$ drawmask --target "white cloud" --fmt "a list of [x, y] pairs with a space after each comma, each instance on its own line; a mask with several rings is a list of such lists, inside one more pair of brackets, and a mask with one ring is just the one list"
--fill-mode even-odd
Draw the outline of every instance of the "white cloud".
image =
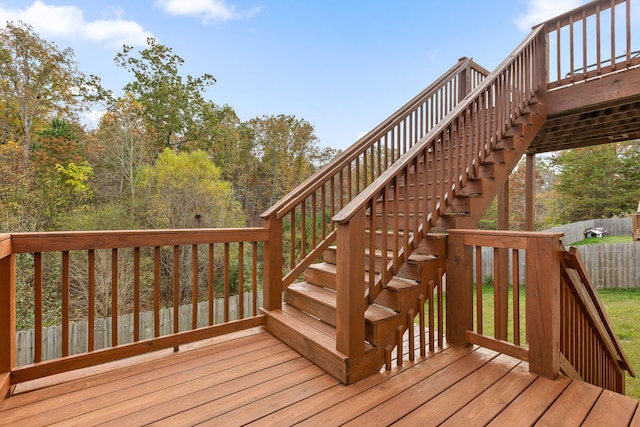
[[554, 17], [569, 11], [587, 2], [587, 0], [528, 0], [528, 9], [526, 13], [518, 18], [517, 23], [518, 27], [524, 31], [528, 31], [534, 26]]
[[230, 4], [223, 0], [158, 0], [156, 3], [160, 8], [173, 15], [195, 16], [200, 17], [205, 24], [211, 21], [225, 21], [234, 19], [249, 18], [254, 14], [258, 12], [260, 8], [255, 8], [248, 11], [238, 11], [234, 5]]
[[145, 30], [141, 25], [134, 21], [121, 19], [121, 11], [111, 11], [116, 18], [93, 21], [86, 21], [82, 10], [75, 6], [58, 6], [50, 5], [38, 0], [24, 9], [12, 9], [0, 7], [0, 26], [7, 21], [22, 21], [31, 25], [35, 31], [44, 36], [53, 36], [71, 38], [82, 38], [101, 43], [110, 47], [119, 47], [123, 44], [140, 45], [146, 44], [147, 37], [152, 37], [151, 33]]

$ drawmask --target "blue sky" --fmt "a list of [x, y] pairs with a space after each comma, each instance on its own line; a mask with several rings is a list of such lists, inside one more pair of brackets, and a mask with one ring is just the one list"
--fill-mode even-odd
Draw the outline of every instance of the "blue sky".
[[324, 0], [318, 1], [288, 0], [99, 0], [0, 0], [0, 26], [8, 20], [28, 22], [41, 36], [62, 48], [71, 47], [83, 73], [100, 75], [105, 86], [117, 93], [132, 78], [112, 61], [124, 43], [144, 49], [147, 37], [154, 37], [184, 59], [183, 75], [212, 74], [218, 81], [205, 95], [219, 105], [229, 104], [243, 120], [264, 115], [291, 114], [312, 124], [322, 146], [344, 149], [408, 101], [464, 56], [470, 57], [490, 71], [500, 64], [528, 33], [533, 25], [583, 4], [585, 0], [456, 0], [434, 1], [420, 0], [366, 1]]

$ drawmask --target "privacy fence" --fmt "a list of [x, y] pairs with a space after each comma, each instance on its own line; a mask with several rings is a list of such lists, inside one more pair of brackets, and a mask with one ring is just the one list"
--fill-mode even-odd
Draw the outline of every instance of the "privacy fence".
[[[62, 328], [58, 325], [43, 328], [42, 335], [42, 361], [62, 357]], [[34, 329], [16, 332], [17, 355], [16, 360], [18, 367], [34, 363], [34, 347], [35, 333]], [[70, 332], [69, 354], [75, 354], [88, 352], [88, 322], [84, 321], [70, 322], [69, 328]], [[95, 319], [94, 350], [111, 347], [112, 327], [112, 318]], [[252, 316], [252, 293], [244, 292], [244, 315], [240, 317], [238, 311], [239, 307], [237, 294], [229, 297], [229, 321]], [[133, 342], [133, 314], [118, 316], [117, 324], [119, 344]], [[140, 340], [154, 338], [154, 315], [152, 311], [140, 313]], [[159, 316], [160, 322], [160, 335], [166, 335], [173, 333], [173, 307], [160, 308]], [[189, 329], [191, 324], [193, 304], [180, 305], [179, 312], [180, 331]], [[214, 313], [214, 324], [224, 323], [225, 306], [223, 297], [215, 300]], [[208, 301], [198, 303], [198, 327], [207, 326]], [[257, 291], [257, 303], [258, 307], [262, 306], [262, 290]]]

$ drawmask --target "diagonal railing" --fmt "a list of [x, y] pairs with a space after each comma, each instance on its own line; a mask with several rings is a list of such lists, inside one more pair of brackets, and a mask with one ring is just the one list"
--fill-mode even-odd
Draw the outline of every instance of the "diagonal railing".
[[266, 309], [278, 309], [281, 305], [282, 291], [297, 279], [310, 264], [315, 261], [336, 240], [336, 230], [331, 218], [370, 185], [429, 132], [472, 90], [490, 73], [467, 58], [461, 58], [457, 64], [391, 116], [320, 170], [261, 215], [270, 231], [270, 248], [266, 253], [269, 258], [265, 262], [265, 275], [268, 279], [269, 289], [265, 295], [264, 305]]
[[[472, 177], [477, 176], [481, 165], [532, 101], [539, 89], [545, 85], [545, 73], [538, 67], [545, 62], [543, 25], [531, 33], [517, 49], [462, 102], [458, 105], [423, 138], [332, 218], [337, 225], [337, 291], [338, 295], [337, 322], [342, 325], [338, 329], [338, 350], [350, 355], [362, 353], [363, 312], [358, 312], [354, 307], [366, 310], [367, 304], [362, 304], [363, 295], [368, 295], [368, 303], [372, 302], [398, 270]], [[381, 270], [379, 274], [370, 274], [366, 290], [362, 286], [365, 268], [365, 252], [375, 250], [382, 254]], [[388, 230], [393, 236], [389, 245], [386, 239], [376, 239], [373, 232], [365, 240], [366, 230]], [[404, 188], [404, 198], [399, 196], [400, 188]]]

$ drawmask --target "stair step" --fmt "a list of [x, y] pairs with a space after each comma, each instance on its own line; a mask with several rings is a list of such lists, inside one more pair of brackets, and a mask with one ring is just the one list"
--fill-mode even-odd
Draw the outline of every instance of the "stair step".
[[[304, 282], [291, 284], [285, 293], [284, 300], [286, 303], [334, 327], [336, 326], [336, 301], [335, 294], [332, 290]], [[365, 312], [365, 339], [373, 344], [377, 343], [376, 342], [375, 326], [381, 322], [392, 320], [398, 317], [397, 313], [387, 308], [374, 305], [370, 305]]]
[[296, 309], [285, 304], [282, 309], [274, 310], [262, 310], [266, 318], [265, 329], [334, 377], [345, 384], [349, 382], [348, 373], [348, 357], [336, 350], [336, 342], [335, 335], [331, 336], [326, 333], [326, 326], [320, 320], [316, 320]]

